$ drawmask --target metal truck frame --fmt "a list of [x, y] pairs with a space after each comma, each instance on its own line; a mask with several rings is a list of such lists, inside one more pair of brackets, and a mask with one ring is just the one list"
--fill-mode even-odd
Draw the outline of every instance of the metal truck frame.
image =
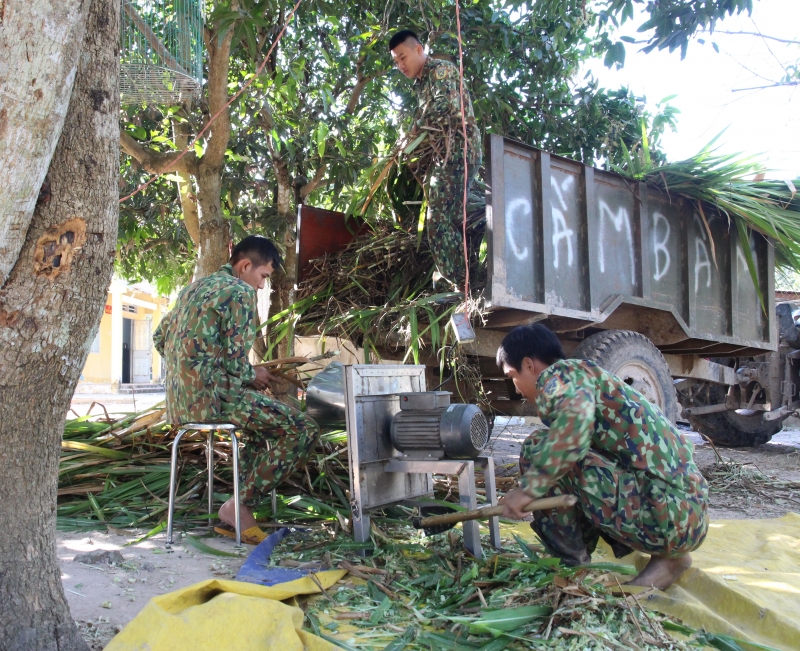
[[[798, 364], [800, 333], [793, 319], [797, 306], [775, 303], [773, 245], [768, 239], [752, 231], [748, 242], [742, 242], [736, 228], [723, 213], [630, 179], [537, 149], [496, 134], [486, 138], [486, 224], [487, 252], [486, 323], [476, 331], [476, 341], [465, 345], [466, 353], [478, 356], [485, 387], [498, 411], [511, 415], [533, 413], [492, 363], [504, 334], [517, 325], [541, 322], [558, 334], [568, 355], [592, 359], [639, 390], [675, 422], [682, 414], [696, 429], [718, 443], [735, 446], [761, 444], [782, 428], [782, 422], [800, 407]], [[767, 308], [763, 309], [742, 246], [748, 246], [755, 262], [757, 282]], [[315, 219], [321, 211], [301, 208], [297, 233], [302, 234], [303, 210]]]

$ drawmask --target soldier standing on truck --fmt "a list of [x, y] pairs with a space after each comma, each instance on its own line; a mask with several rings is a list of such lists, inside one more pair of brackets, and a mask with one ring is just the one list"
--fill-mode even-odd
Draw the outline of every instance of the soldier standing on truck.
[[557, 336], [540, 324], [516, 327], [505, 337], [497, 353], [497, 364], [524, 397], [534, 403], [547, 429], [535, 432], [523, 444], [520, 456], [520, 485], [500, 500], [506, 517], [520, 519], [526, 515], [525, 507], [532, 499], [568, 493], [579, 498], [575, 507], [537, 512], [531, 525], [548, 552], [571, 566], [588, 563], [600, 537], [606, 540], [618, 559], [636, 549], [652, 556], [647, 566], [630, 584], [666, 589], [691, 565], [690, 552], [699, 547], [707, 533], [708, 487], [692, 458], [692, 448], [681, 437], [670, 421], [638, 392], [591, 361], [566, 359]]
[[469, 188], [482, 161], [480, 133], [475, 121], [470, 95], [465, 88], [463, 98], [463, 113], [466, 124], [467, 166], [464, 170], [464, 144], [459, 70], [453, 63], [427, 56], [417, 35], [412, 30], [400, 30], [389, 41], [389, 50], [398, 69], [408, 78], [414, 80], [414, 89], [418, 102], [410, 135], [415, 136], [426, 130], [428, 143], [434, 147], [433, 161], [427, 175], [427, 230], [430, 249], [436, 265], [434, 288], [459, 290], [464, 284], [466, 272], [462, 238], [464, 179], [466, 173]]

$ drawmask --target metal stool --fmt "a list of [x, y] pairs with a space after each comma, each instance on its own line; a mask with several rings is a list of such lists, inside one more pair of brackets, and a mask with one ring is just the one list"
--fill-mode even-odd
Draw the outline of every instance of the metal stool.
[[[177, 488], [177, 454], [179, 441], [186, 432], [195, 431], [208, 431], [208, 437], [206, 446], [208, 471], [207, 489], [208, 493], [208, 512], [210, 516], [213, 512], [213, 437], [215, 432], [219, 433], [228, 432], [232, 442], [236, 535], [237, 546], [241, 545], [240, 505], [239, 482], [238, 443], [236, 433], [239, 428], [233, 424], [203, 423], [194, 423], [181, 426], [174, 440], [171, 457], [170, 486], [168, 511], [167, 546], [173, 545], [173, 520], [175, 495]], [[271, 503], [273, 515], [277, 514], [277, 498], [276, 489], [271, 490]], [[266, 445], [268, 451], [272, 449], [268, 441]]]
[[[208, 478], [208, 511], [210, 516], [213, 511], [213, 441], [214, 433], [227, 433], [231, 437], [232, 449], [236, 544], [241, 546], [240, 500], [239, 479], [239, 452], [236, 431], [241, 428], [229, 423], [193, 423], [182, 425], [174, 439], [171, 456], [170, 482], [168, 512], [167, 535], [166, 546], [170, 547], [173, 543], [173, 522], [177, 476], [177, 458], [179, 443], [185, 432], [208, 431], [207, 448]], [[273, 510], [275, 502], [275, 494], [273, 490]]]

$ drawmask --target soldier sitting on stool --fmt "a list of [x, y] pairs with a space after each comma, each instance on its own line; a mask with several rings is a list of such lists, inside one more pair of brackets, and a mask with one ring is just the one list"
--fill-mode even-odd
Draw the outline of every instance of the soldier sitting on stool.
[[[256, 290], [264, 287], [265, 281], [282, 262], [275, 245], [268, 239], [260, 236], [248, 236], [233, 249], [230, 262], [214, 273], [191, 284], [182, 291], [174, 307], [162, 320], [153, 337], [156, 349], [165, 360], [167, 417], [174, 425], [198, 422], [231, 423], [243, 429], [245, 434], [240, 466], [242, 504], [240, 514], [243, 541], [255, 545], [267, 536], [256, 524], [252, 509], [260, 504], [274, 488], [306, 461], [318, 438], [319, 430], [315, 423], [303, 414], [261, 393], [273, 377], [262, 367], [253, 367], [247, 360], [255, 339], [257, 311]], [[235, 525], [234, 502], [232, 497], [219, 510], [219, 519], [231, 527]], [[216, 528], [218, 532], [231, 535], [227, 529]]]
[[506, 518], [522, 519], [529, 500], [551, 495], [570, 494], [579, 498], [575, 507], [537, 512], [531, 525], [547, 550], [568, 565], [587, 564], [599, 538], [606, 540], [618, 558], [636, 550], [652, 555], [649, 564], [630, 584], [666, 589], [691, 565], [690, 552], [698, 548], [707, 534], [708, 487], [692, 458], [692, 446], [683, 440], [670, 421], [638, 392], [591, 361], [566, 359], [558, 338], [543, 325], [518, 326], [505, 337], [497, 354], [498, 367], [513, 381], [519, 393], [535, 404], [542, 421], [549, 429], [536, 432], [523, 443], [520, 457], [521, 483], [501, 500]]

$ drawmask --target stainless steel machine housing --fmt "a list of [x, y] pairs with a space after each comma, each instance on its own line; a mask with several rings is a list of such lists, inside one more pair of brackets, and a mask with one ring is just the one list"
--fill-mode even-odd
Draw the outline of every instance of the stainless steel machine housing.
[[[370, 511], [396, 503], [419, 504], [419, 499], [433, 496], [433, 473], [458, 476], [459, 504], [466, 509], [477, 508], [477, 492], [475, 484], [475, 467], [483, 467], [486, 502], [493, 505], [497, 503], [494, 474], [494, 462], [491, 456], [462, 459], [411, 456], [393, 446], [391, 432], [395, 417], [401, 410], [401, 401], [419, 405], [414, 401], [445, 400], [449, 403], [449, 395], [445, 392], [425, 392], [425, 367], [420, 365], [349, 365], [326, 369], [319, 391], [311, 382], [308, 394], [309, 414], [328, 425], [340, 417], [338, 405], [342, 402], [336, 389], [337, 381], [343, 381], [344, 409], [348, 439], [351, 521], [354, 538], [359, 543], [370, 539]], [[479, 524], [475, 521], [462, 524], [465, 549], [478, 558], [482, 557]], [[498, 517], [489, 520], [490, 543], [497, 549], [500, 545]], [[467, 412], [459, 405], [450, 412], [453, 418], [459, 413], [462, 420]]]

